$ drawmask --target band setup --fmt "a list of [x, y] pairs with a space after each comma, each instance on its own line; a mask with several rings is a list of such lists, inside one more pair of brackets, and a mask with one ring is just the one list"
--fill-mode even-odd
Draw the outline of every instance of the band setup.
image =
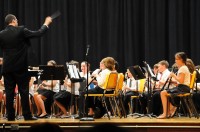
[[[143, 62], [144, 67], [137, 65], [127, 67], [126, 74], [118, 70], [118, 63], [116, 59], [112, 57], [104, 57], [99, 63], [99, 68], [98, 68], [92, 72], [90, 69], [90, 65], [88, 57], [90, 45], [87, 45], [85, 59], [81, 63], [81, 67], [79, 66], [79, 62], [72, 60], [70, 62], [66, 62], [66, 66], [57, 64], [54, 60], [49, 60], [46, 65], [40, 65], [37, 67], [31, 67], [30, 65], [27, 73], [27, 65], [23, 66], [25, 62], [19, 61], [24, 63], [19, 65], [15, 62], [9, 64], [9, 57], [11, 56], [10, 47], [4, 51], [6, 65], [3, 67], [2, 86], [3, 88], [5, 83], [6, 94], [2, 92], [2, 100], [6, 100], [6, 102], [1, 103], [1, 113], [2, 117], [7, 114], [8, 121], [15, 121], [17, 114], [23, 116], [25, 120], [38, 120], [34, 117], [41, 118], [51, 118], [55, 116], [57, 118], [67, 118], [80, 119], [80, 121], [94, 121], [94, 118], [101, 118], [107, 116], [109, 120], [113, 117], [126, 118], [132, 116], [136, 116], [136, 118], [141, 118], [145, 116], [152, 118], [154, 117], [158, 119], [173, 118], [176, 112], [181, 113], [199, 118], [198, 111], [200, 111], [199, 96], [197, 80], [198, 76], [197, 75], [198, 71], [193, 67], [192, 63], [184, 52], [177, 52], [175, 55], [175, 64], [178, 70], [175, 74], [173, 66], [171, 71], [169, 71], [169, 64], [166, 60], [162, 60], [155, 64], [158, 68], [152, 69], [146, 61]], [[41, 36], [43, 32], [47, 31], [50, 23], [61, 15], [60, 11], [57, 11], [50, 16], [46, 18], [44, 23], [35, 35], [36, 32], [27, 31], [27, 29], [18, 29], [28, 32], [28, 36], [32, 37], [37, 36]], [[17, 18], [12, 14], [8, 17], [12, 19], [8, 21], [9, 26], [18, 27]], [[23, 46], [22, 50], [18, 49], [11, 51], [22, 54], [25, 54], [27, 46]], [[30, 100], [29, 95], [34, 99], [29, 105], [35, 107], [29, 109], [28, 105]], [[21, 96], [21, 98], [23, 103], [19, 103], [17, 96], [13, 97], [8, 97], [16, 95]], [[13, 70], [12, 65], [22, 68], [22, 69]], [[14, 111], [12, 103], [14, 103], [16, 111]], [[27, 96], [28, 91], [25, 87], [29, 87], [29, 94]], [[19, 109], [20, 105], [22, 105], [23, 110]], [[27, 41], [27, 37], [22, 39]]]

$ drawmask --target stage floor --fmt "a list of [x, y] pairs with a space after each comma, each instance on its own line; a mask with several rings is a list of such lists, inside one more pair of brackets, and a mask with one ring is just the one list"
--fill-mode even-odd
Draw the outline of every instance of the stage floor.
[[14, 121], [8, 121], [5, 119], [0, 119], [0, 128], [4, 128], [6, 130], [11, 129], [23, 131], [33, 125], [37, 124], [46, 123], [46, 122], [60, 125], [60, 127], [67, 131], [71, 131], [86, 130], [92, 127], [105, 123], [107, 124], [111, 124], [125, 129], [129, 131], [130, 130], [134, 130], [137, 132], [143, 131], [144, 132], [154, 132], [158, 131], [167, 132], [167, 131], [174, 132], [180, 131], [185, 132], [189, 131], [190, 132], [196, 131], [200, 131], [200, 119], [185, 117], [177, 117], [166, 119], [159, 119], [147, 117], [135, 118], [135, 116], [133, 117], [122, 118], [116, 117], [111, 117], [110, 121], [107, 117], [103, 117], [99, 119], [94, 119], [94, 121], [81, 121], [78, 119], [74, 119], [73, 117], [61, 119], [59, 118], [53, 118], [55, 117], [44, 119], [39, 119], [35, 121], [25, 121], [21, 119]]

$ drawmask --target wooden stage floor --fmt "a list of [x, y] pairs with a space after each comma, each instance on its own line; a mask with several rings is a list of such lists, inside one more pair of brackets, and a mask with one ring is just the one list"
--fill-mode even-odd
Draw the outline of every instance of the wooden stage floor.
[[75, 119], [72, 117], [63, 119], [57, 118], [52, 117], [52, 118], [43, 119], [39, 119], [35, 121], [25, 121], [21, 119], [14, 121], [8, 121], [5, 119], [1, 118], [0, 121], [0, 130], [8, 131], [11, 130], [25, 131], [31, 126], [37, 124], [46, 123], [46, 122], [60, 125], [61, 128], [66, 131], [70, 131], [87, 130], [95, 126], [97, 126], [103, 124], [103, 123], [117, 126], [124, 129], [124, 130], [138, 132], [156, 132], [160, 131], [165, 132], [171, 131], [169, 132], [180, 132], [178, 131], [185, 132], [191, 132], [196, 131], [194, 132], [200, 131], [200, 119], [185, 117], [177, 117], [166, 119], [159, 119], [146, 117], [138, 118], [136, 120], [135, 116], [133, 117], [122, 118], [116, 117], [111, 117], [110, 121], [107, 117], [103, 117], [99, 119], [94, 119], [94, 121], [80, 121], [79, 119]]

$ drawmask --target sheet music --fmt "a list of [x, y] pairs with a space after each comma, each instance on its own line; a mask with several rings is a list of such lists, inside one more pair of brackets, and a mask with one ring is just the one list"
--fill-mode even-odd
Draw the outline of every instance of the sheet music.
[[73, 65], [68, 65], [68, 70], [71, 78], [75, 78], [75, 75], [73, 69]]
[[70, 78], [74, 78], [79, 79], [80, 77], [79, 72], [76, 66], [75, 65], [67, 64], [69, 75], [70, 73]]
[[75, 77], [75, 78], [79, 78], [77, 67], [74, 65], [73, 64], [73, 69]]
[[156, 77], [152, 71], [149, 65], [150, 64], [146, 64], [149, 72], [151, 76], [151, 77], [156, 78]]

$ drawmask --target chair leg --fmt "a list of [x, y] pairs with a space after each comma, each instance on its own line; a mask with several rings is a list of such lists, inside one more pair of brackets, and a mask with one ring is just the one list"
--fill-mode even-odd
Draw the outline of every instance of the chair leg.
[[199, 119], [199, 115], [194, 104], [192, 100], [192, 97], [190, 95], [188, 98], [188, 101], [194, 114], [195, 118]]
[[105, 99], [105, 96], [103, 96], [102, 99], [102, 101], [106, 109], [107, 115], [110, 121], [110, 117], [107, 106]]
[[122, 118], [122, 113], [121, 115], [120, 110], [115, 97], [113, 97], [114, 101], [118, 114], [119, 117]]
[[182, 108], [184, 115], [185, 116], [187, 116], [188, 112], [186, 112], [187, 108], [185, 108], [183, 102], [184, 104], [184, 102], [183, 98], [180, 98], [180, 110]]
[[112, 97], [108, 97], [109, 102], [113, 113], [114, 115], [115, 116], [116, 116], [115, 107], [114, 109], [113, 102], [113, 98]]
[[187, 109], [187, 110], [189, 114], [190, 119], [192, 115], [192, 114], [191, 110], [188, 104], [186, 97], [182, 97]]
[[119, 106], [120, 109], [121, 107], [122, 115], [124, 115], [124, 118], [127, 118], [126, 112], [124, 106], [122, 99], [121, 93], [118, 97], [119, 103], [120, 108]]

